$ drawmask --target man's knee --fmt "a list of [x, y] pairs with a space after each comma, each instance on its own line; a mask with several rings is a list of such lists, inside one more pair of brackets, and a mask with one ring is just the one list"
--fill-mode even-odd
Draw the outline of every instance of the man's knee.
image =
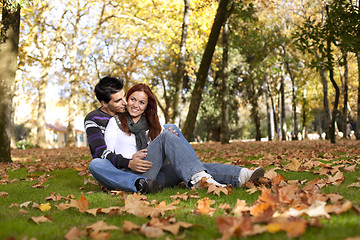
[[90, 172], [98, 171], [96, 170], [103, 167], [102, 166], [104, 163], [104, 161], [109, 161], [106, 159], [96, 158], [94, 159], [90, 162], [89, 167]]

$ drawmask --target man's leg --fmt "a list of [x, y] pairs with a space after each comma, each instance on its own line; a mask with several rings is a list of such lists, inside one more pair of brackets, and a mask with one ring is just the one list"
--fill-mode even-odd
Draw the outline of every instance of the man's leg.
[[92, 160], [89, 166], [89, 169], [95, 179], [103, 186], [110, 190], [115, 189], [134, 192], [141, 191], [139, 192], [145, 193], [156, 192], [160, 190], [161, 188], [156, 181], [151, 180], [130, 172], [124, 171], [117, 168], [112, 165], [109, 160], [97, 158]]

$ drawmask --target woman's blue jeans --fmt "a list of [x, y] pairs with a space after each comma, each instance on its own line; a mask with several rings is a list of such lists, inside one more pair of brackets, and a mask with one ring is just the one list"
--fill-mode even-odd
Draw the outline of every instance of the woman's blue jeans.
[[[202, 171], [207, 171], [217, 182], [225, 184], [231, 184], [236, 188], [239, 184], [239, 176], [241, 167], [231, 165], [214, 163], [202, 163], [198, 158], [194, 150], [189, 143], [184, 137], [175, 124], [166, 124], [165, 129], [172, 127], [172, 130], [165, 130], [147, 146], [148, 154], [145, 160], [151, 161], [153, 164], [151, 169], [144, 173], [135, 172], [129, 169], [118, 169], [111, 164], [107, 159], [93, 159], [89, 166], [90, 171], [94, 177], [100, 184], [109, 189], [117, 189], [136, 192], [135, 183], [137, 179], [142, 178], [156, 179], [163, 187], [172, 187], [183, 181], [189, 186], [191, 178], [195, 173]], [[176, 129], [177, 135], [172, 132]]]

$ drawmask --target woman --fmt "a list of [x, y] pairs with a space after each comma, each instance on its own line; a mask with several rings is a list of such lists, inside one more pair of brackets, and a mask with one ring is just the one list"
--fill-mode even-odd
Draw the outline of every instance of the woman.
[[147, 85], [143, 84], [137, 84], [130, 89], [127, 94], [127, 113], [121, 114], [111, 119], [105, 131], [105, 139], [108, 150], [113, 151], [117, 154], [121, 154], [125, 157], [130, 158], [129, 167], [124, 171], [130, 171], [150, 179], [156, 179], [163, 187], [174, 186], [183, 180], [188, 187], [194, 186], [197, 187], [201, 179], [205, 177], [207, 182], [219, 186], [226, 186], [223, 184], [231, 184], [235, 187], [240, 186], [251, 179], [255, 181], [264, 175], [264, 171], [261, 167], [253, 170], [230, 165], [213, 163], [202, 163], [197, 157], [195, 152], [177, 128], [176, 135], [173, 131], [163, 130], [160, 124], [157, 112], [157, 106], [155, 96]]

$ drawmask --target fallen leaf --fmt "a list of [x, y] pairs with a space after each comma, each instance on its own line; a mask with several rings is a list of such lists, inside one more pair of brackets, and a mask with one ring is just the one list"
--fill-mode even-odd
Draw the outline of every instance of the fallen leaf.
[[213, 216], [213, 215], [216, 210], [216, 209], [210, 207], [213, 203], [214, 205], [214, 201], [210, 200], [210, 199], [206, 197], [203, 199], [201, 199], [197, 201], [197, 205], [198, 203], [196, 210], [193, 212], [197, 214], [206, 215]]
[[126, 219], [123, 223], [123, 231], [126, 233], [128, 233], [132, 231], [133, 230], [140, 230], [141, 227], [129, 221], [126, 221]]
[[300, 219], [295, 219], [297, 220], [288, 220], [280, 222], [274, 222], [270, 223], [267, 225], [267, 229], [270, 233], [274, 233], [280, 231], [284, 231], [286, 232], [288, 237], [297, 237], [301, 236], [305, 232], [307, 224], [308, 223], [304, 220]]
[[40, 204], [38, 207], [40, 210], [44, 212], [45, 211], [49, 211], [51, 208], [50, 204], [48, 203], [44, 204]]
[[294, 158], [295, 159], [292, 159], [290, 164], [287, 165], [287, 168], [292, 171], [298, 171], [300, 166], [301, 166], [301, 164], [298, 160]]
[[75, 240], [81, 238], [83, 235], [81, 231], [75, 226], [73, 227], [68, 231], [64, 237], [66, 238], [64, 239], [71, 240]]
[[94, 232], [98, 232], [112, 230], [119, 230], [119, 227], [113, 225], [109, 225], [105, 222], [103, 221], [99, 221], [91, 225], [86, 227], [87, 230], [92, 230]]
[[245, 200], [243, 200], [237, 199], [237, 201], [232, 211], [235, 214], [233, 215], [238, 215], [238, 216], [242, 215], [243, 212], [247, 211], [251, 210], [250, 209], [247, 205]]
[[211, 193], [215, 194], [219, 196], [220, 196], [221, 192], [225, 194], [226, 195], [227, 195], [229, 194], [229, 190], [228, 192], [227, 188], [219, 186], [217, 186], [213, 184], [211, 184], [208, 188], [207, 194], [208, 192], [208, 194]]
[[0, 197], [7, 197], [9, 194], [6, 192], [0, 192]]
[[31, 217], [31, 221], [32, 220], [37, 224], [44, 222], [52, 222], [52, 218], [50, 216], [44, 215], [46, 216], [35, 217]]

